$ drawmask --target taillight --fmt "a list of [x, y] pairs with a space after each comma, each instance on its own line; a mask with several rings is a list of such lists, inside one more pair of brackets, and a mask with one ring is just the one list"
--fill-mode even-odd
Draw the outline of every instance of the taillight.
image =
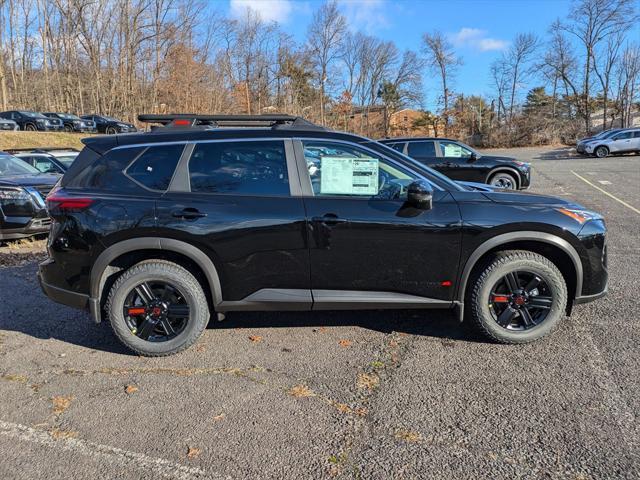
[[65, 194], [61, 189], [58, 188], [51, 191], [46, 198], [47, 209], [50, 211], [81, 211], [87, 208], [93, 204], [95, 200], [88, 197], [70, 196]]

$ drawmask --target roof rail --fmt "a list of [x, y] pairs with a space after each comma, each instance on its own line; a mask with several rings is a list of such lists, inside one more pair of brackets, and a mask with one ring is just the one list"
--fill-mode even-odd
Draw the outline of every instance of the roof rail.
[[319, 129], [324, 130], [324, 127], [316, 125], [300, 117], [290, 115], [280, 114], [246, 115], [226, 115], [174, 114], [142, 114], [137, 117], [139, 121], [145, 123], [158, 123], [167, 128], [175, 129], [180, 128], [187, 128], [202, 127], [207, 128], [230, 127], [270, 127], [276, 129], [283, 128], [292, 129]]

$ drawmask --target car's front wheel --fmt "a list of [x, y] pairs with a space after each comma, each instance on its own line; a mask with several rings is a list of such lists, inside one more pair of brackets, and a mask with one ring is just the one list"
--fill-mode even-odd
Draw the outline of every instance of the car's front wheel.
[[123, 273], [115, 282], [110, 291], [107, 303], [108, 317], [115, 333], [124, 344], [136, 353], [147, 356], [163, 356], [173, 354], [188, 348], [197, 340], [208, 323], [209, 313], [207, 299], [199, 282], [189, 271], [174, 263], [161, 260], [150, 260], [135, 265]]
[[528, 343], [544, 337], [555, 329], [565, 314], [567, 299], [567, 288], [564, 278], [556, 266], [547, 258], [533, 252], [514, 250], [498, 253], [484, 264], [476, 273], [469, 288], [466, 303], [471, 319], [480, 332], [494, 340], [503, 343]]
[[609, 151], [607, 147], [605, 146], [598, 146], [594, 152], [595, 156], [599, 158], [603, 158], [608, 156], [609, 155]]
[[106, 134], [112, 135], [117, 133], [117, 130], [113, 127], [107, 127], [105, 131]]
[[517, 182], [516, 178], [512, 175], [508, 173], [502, 172], [498, 172], [491, 177], [489, 183], [490, 185], [506, 189], [517, 189]]

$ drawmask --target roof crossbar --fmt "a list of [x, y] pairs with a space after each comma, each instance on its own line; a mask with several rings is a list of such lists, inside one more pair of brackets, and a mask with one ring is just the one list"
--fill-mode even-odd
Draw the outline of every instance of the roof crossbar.
[[161, 124], [166, 128], [182, 128], [205, 127], [213, 128], [224, 127], [270, 127], [275, 129], [280, 128], [325, 129], [299, 117], [290, 115], [280, 114], [246, 115], [226, 115], [174, 114], [142, 114], [137, 117], [140, 122]]

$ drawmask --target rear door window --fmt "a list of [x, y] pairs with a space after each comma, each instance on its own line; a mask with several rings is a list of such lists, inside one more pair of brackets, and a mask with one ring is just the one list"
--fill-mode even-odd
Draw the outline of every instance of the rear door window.
[[433, 141], [416, 141], [414, 142], [409, 142], [408, 149], [408, 155], [412, 157], [436, 157], [436, 151], [435, 146]]
[[149, 189], [154, 190], [163, 191], [167, 190], [185, 145], [181, 144], [179, 145], [161, 145], [147, 148], [127, 169], [126, 174], [135, 181]]
[[245, 141], [243, 142], [223, 142], [201, 143], [196, 145], [189, 162], [190, 187], [192, 192], [215, 194], [232, 194], [266, 196], [288, 196], [290, 192], [284, 141]]

